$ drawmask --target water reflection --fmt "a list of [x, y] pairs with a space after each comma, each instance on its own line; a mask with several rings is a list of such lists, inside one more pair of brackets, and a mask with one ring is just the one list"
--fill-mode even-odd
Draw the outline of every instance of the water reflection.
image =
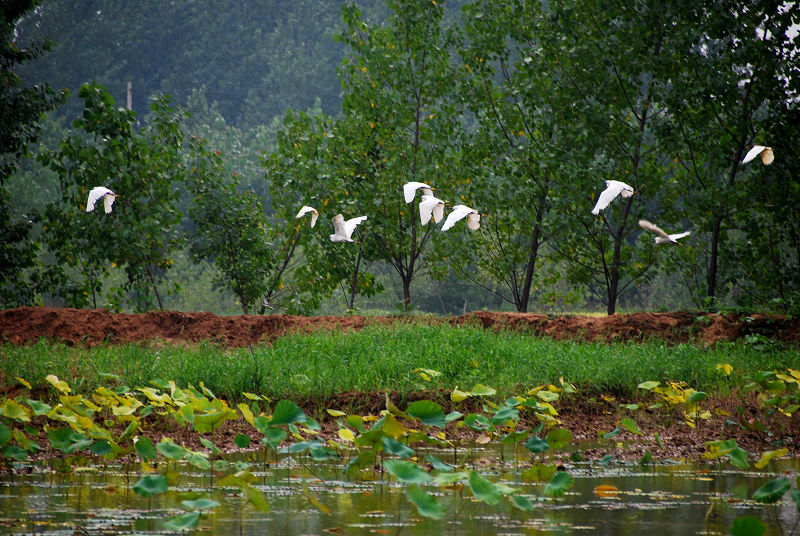
[[[133, 484], [145, 473], [141, 464], [88, 466], [69, 473], [56, 472], [50, 464], [14, 464], [12, 472], [0, 475], [0, 534], [122, 534], [163, 533], [166, 519], [185, 513], [180, 501], [205, 495], [221, 504], [203, 514], [196, 532], [207, 534], [407, 534], [411, 535], [446, 534], [459, 535], [561, 533], [579, 534], [640, 535], [652, 530], [664, 535], [727, 534], [735, 518], [744, 515], [759, 517], [767, 526], [767, 535], [789, 534], [798, 520], [797, 510], [787, 494], [781, 504], [766, 506], [739, 497], [750, 497], [755, 489], [782, 473], [794, 481], [800, 466], [797, 460], [771, 462], [767, 471], [735, 470], [726, 464], [711, 468], [679, 463], [664, 463], [643, 467], [636, 464], [567, 464], [565, 468], [574, 478], [574, 486], [558, 501], [544, 496], [544, 483], [525, 483], [520, 469], [529, 458], [517, 459], [505, 452], [499, 463], [497, 453], [473, 451], [458, 462], [472, 464], [490, 479], [519, 489], [535, 506], [534, 512], [519, 511], [506, 502], [492, 507], [471, 498], [467, 487], [426, 488], [448, 512], [442, 521], [423, 518], [406, 498], [404, 486], [377, 472], [366, 471], [359, 480], [346, 478], [344, 464], [318, 463], [307, 457], [283, 458], [276, 464], [253, 463], [251, 470], [256, 479], [252, 484], [269, 500], [270, 512], [262, 513], [250, 506], [238, 488], [217, 487], [221, 474], [205, 473], [186, 465], [162, 463], [148, 470], [169, 473], [171, 480], [168, 492], [145, 499], [132, 491]], [[303, 487], [331, 511], [322, 513], [303, 492]], [[435, 455], [452, 462], [452, 451]]]

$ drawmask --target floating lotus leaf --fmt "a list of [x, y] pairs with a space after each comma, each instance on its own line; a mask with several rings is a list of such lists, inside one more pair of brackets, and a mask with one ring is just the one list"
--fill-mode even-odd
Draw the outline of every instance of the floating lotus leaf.
[[431, 481], [431, 476], [423, 469], [418, 466], [414, 463], [409, 461], [394, 459], [384, 461], [384, 466], [388, 472], [394, 476], [400, 481], [406, 483], [427, 483]]
[[752, 498], [758, 502], [770, 504], [777, 502], [783, 495], [787, 491], [791, 488], [791, 483], [789, 479], [781, 477], [768, 482], [754, 492]]
[[408, 458], [414, 455], [414, 451], [410, 447], [388, 436], [384, 436], [382, 440], [384, 447], [384, 451], [388, 454], [401, 457], [402, 458]]
[[749, 516], [742, 516], [735, 519], [731, 527], [730, 532], [732, 536], [762, 536], [766, 529], [762, 521], [757, 518]]
[[142, 461], [146, 461], [154, 459], [157, 457], [157, 452], [150, 439], [146, 437], [140, 437], [134, 444], [136, 453]]
[[574, 480], [572, 476], [565, 471], [557, 471], [545, 488], [544, 493], [549, 496], [556, 498], [561, 496], [574, 485]]
[[564, 447], [571, 443], [573, 437], [571, 432], [564, 428], [557, 428], [549, 432], [546, 438], [546, 441], [551, 448], [555, 449], [559, 449]]
[[148, 475], [141, 478], [133, 487], [134, 491], [139, 495], [146, 498], [150, 497], [154, 495], [166, 492], [168, 488], [168, 482], [166, 477], [162, 475]]
[[442, 519], [446, 513], [443, 507], [439, 505], [435, 498], [426, 492], [418, 484], [411, 484], [406, 490], [406, 496], [411, 503], [415, 505], [419, 514], [425, 517], [436, 519]]
[[454, 470], [455, 466], [451, 465], [440, 460], [432, 454], [426, 454], [425, 459], [430, 462], [435, 470], [446, 472], [450, 472]]
[[188, 510], [205, 510], [215, 508], [220, 505], [220, 503], [212, 499], [206, 497], [202, 497], [197, 499], [191, 500], [185, 500], [180, 503], [182, 507]]
[[551, 480], [557, 470], [557, 466], [553, 464], [549, 465], [539, 464], [535, 464], [525, 471], [521, 475], [526, 482], [546, 482]]
[[473, 494], [475, 498], [490, 505], [495, 505], [499, 503], [501, 494], [496, 485], [478, 473], [477, 471], [471, 470], [468, 474], [468, 482]]
[[524, 511], [529, 512], [534, 511], [535, 507], [525, 496], [517, 494], [509, 496], [509, 500], [512, 505], [517, 508]]

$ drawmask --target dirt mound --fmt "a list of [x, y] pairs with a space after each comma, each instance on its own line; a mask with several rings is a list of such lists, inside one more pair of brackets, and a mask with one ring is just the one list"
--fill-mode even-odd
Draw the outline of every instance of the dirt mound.
[[82, 310], [65, 308], [23, 307], [0, 311], [0, 339], [14, 344], [24, 344], [34, 342], [42, 338], [89, 346], [105, 343], [119, 344], [138, 341], [159, 340], [169, 343], [190, 344], [204, 341], [227, 346], [244, 346], [270, 342], [283, 335], [297, 332], [306, 333], [318, 330], [358, 330], [368, 325], [402, 322], [447, 322], [453, 325], [474, 325], [495, 330], [512, 330], [562, 340], [568, 339], [603, 342], [661, 340], [674, 343], [693, 341], [706, 344], [737, 339], [749, 335], [757, 335], [792, 343], [800, 342], [800, 320], [770, 315], [728, 315], [681, 312], [675, 313], [634, 313], [600, 317], [578, 316], [551, 316], [538, 314], [477, 312], [446, 319], [424, 319], [405, 317], [326, 316], [310, 317], [291, 315], [256, 316], [252, 315], [222, 316], [202, 312], [192, 313], [169, 311], [134, 314], [112, 313], [105, 310]]

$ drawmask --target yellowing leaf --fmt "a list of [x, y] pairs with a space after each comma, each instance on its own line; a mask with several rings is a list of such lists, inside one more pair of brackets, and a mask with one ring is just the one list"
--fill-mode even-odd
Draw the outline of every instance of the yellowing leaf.
[[239, 403], [237, 406], [241, 412], [243, 417], [250, 425], [255, 426], [254, 421], [254, 415], [248, 406], [244, 403]]
[[599, 485], [594, 488], [594, 494], [601, 498], [617, 498], [618, 493], [619, 489], [612, 485]]
[[469, 397], [469, 393], [462, 391], [457, 388], [455, 388], [451, 393], [450, 397], [452, 402], [461, 402]]
[[355, 440], [355, 436], [352, 431], [346, 428], [340, 428], [337, 433], [340, 439], [347, 442], [352, 442]]
[[59, 380], [57, 376], [51, 374], [51, 375], [46, 376], [46, 380], [57, 389], [64, 394], [68, 394], [72, 391], [66, 381]]
[[16, 377], [17, 381], [30, 390], [32, 388], [31, 384], [24, 379], [19, 377]]
[[730, 364], [724, 363], [718, 363], [720, 364], [716, 364], [716, 369], [721, 371], [721, 372], [727, 376], [728, 376], [732, 373], [733, 369], [733, 368]]
[[775, 458], [784, 456], [788, 454], [789, 450], [785, 448], [782, 448], [777, 450], [771, 451], [765, 451], [761, 456], [759, 460], [754, 464], [757, 469], [763, 469], [769, 462]]
[[336, 410], [328, 409], [326, 410], [328, 414], [334, 417], [341, 417], [346, 416], [346, 413], [339, 410]]

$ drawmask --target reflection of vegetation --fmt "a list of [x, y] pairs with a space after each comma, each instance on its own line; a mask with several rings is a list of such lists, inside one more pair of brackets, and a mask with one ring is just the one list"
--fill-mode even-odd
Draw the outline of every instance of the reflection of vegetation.
[[[269, 502], [254, 485], [255, 478], [248, 463], [227, 460], [213, 440], [203, 436], [201, 443], [208, 451], [196, 451], [178, 443], [186, 430], [213, 436], [225, 420], [242, 421], [251, 426], [250, 434], [261, 437], [261, 456], [266, 463], [271, 450], [274, 457], [309, 455], [315, 462], [346, 463], [348, 479], [374, 479], [376, 466], [406, 487], [406, 496], [421, 516], [440, 519], [445, 511], [428, 488], [462, 486], [467, 496], [491, 506], [503, 504], [528, 512], [535, 507], [518, 487], [509, 486], [476, 469], [471, 453], [458, 462], [457, 449], [489, 444], [522, 446], [530, 452], [530, 466], [520, 473], [524, 481], [545, 483], [542, 493], [556, 500], [574, 485], [573, 476], [548, 462], [548, 454], [575, 446], [571, 432], [561, 427], [557, 405], [580, 390], [564, 380], [559, 385], [544, 384], [496, 403], [494, 387], [478, 384], [470, 392], [451, 389], [451, 400], [463, 402], [471, 397], [482, 397], [481, 410], [465, 414], [459, 411], [446, 412], [435, 400], [420, 399], [401, 409], [386, 397], [386, 408], [377, 415], [358, 415], [330, 408], [326, 413], [334, 419], [337, 439], [324, 439], [319, 422], [309, 416], [294, 402], [284, 399], [271, 406], [271, 399], [254, 393], [240, 393], [247, 400], [234, 407], [218, 397], [203, 383], [181, 387], [174, 381], [154, 381], [150, 387], [99, 386], [86, 395], [75, 392], [70, 383], [51, 374], [44, 378], [54, 394], [36, 398], [28, 380], [18, 376], [17, 382], [24, 392], [0, 402], [0, 458], [5, 464], [25, 460], [42, 449], [41, 440], [60, 454], [60, 470], [70, 472], [100, 457], [107, 462], [134, 456], [143, 462], [166, 461], [159, 474], [146, 475], [131, 486], [136, 494], [147, 498], [163, 493], [175, 482], [171, 463], [184, 462], [210, 474], [225, 473], [215, 485], [238, 488], [254, 509], [269, 512]], [[690, 416], [702, 414], [705, 398], [682, 382], [670, 381], [665, 388], [652, 381], [638, 385], [660, 399], [647, 407], [648, 411], [668, 411], [679, 405], [688, 425], [694, 426]], [[788, 368], [785, 372], [759, 373], [774, 383], [759, 388], [757, 396], [770, 411], [776, 404], [781, 414], [790, 416], [795, 407], [785, 403], [797, 397], [800, 371]], [[741, 468], [749, 467], [750, 454], [729, 438], [707, 442], [707, 459], [724, 459]], [[203, 512], [219, 505], [208, 497], [197, 497], [180, 503], [187, 512], [171, 518], [166, 524], [173, 529], [196, 527]], [[800, 496], [785, 477], [770, 481], [752, 494], [753, 501], [772, 505], [788, 492], [800, 509]], [[455, 464], [446, 463], [429, 454], [423, 463], [416, 449], [421, 445], [453, 450]], [[633, 417], [624, 417], [616, 431], [605, 435], [610, 440], [623, 430], [634, 436], [644, 436]], [[755, 467], [763, 468], [774, 459], [789, 454], [786, 448], [762, 453]], [[156, 445], [144, 433], [153, 430], [174, 430], [175, 439], [165, 434]], [[328, 509], [305, 487], [302, 495], [309, 504], [323, 512]], [[248, 447], [250, 437], [240, 433], [234, 440], [239, 447]], [[736, 521], [736, 532], [759, 524], [746, 521]], [[430, 378], [442, 376], [435, 369], [418, 369]], [[779, 389], [785, 396], [777, 403], [769, 391]], [[105, 379], [118, 385], [120, 377], [106, 374]], [[599, 496], [616, 491], [598, 488], [594, 492]]]

